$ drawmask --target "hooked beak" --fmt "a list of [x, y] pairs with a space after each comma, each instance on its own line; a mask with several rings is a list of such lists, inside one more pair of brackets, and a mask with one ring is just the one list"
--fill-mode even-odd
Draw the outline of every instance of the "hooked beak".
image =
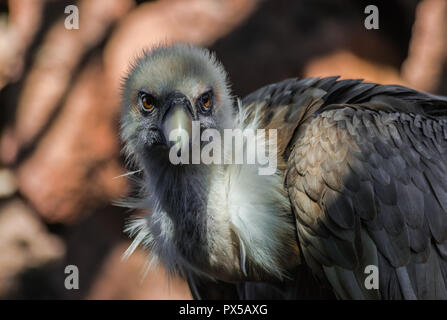
[[181, 103], [177, 104], [173, 104], [166, 114], [162, 127], [163, 133], [168, 146], [168, 148], [181, 141], [181, 145], [189, 144], [192, 136], [192, 119], [190, 113], [187, 109], [186, 103]]

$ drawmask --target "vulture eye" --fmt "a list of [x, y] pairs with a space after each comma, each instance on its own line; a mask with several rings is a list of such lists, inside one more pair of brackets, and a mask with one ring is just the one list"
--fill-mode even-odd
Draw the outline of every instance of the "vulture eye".
[[155, 99], [152, 95], [145, 93], [141, 93], [140, 95], [140, 99], [142, 107], [144, 111], [151, 111], [154, 109], [155, 105]]
[[211, 108], [212, 104], [212, 93], [213, 92], [209, 91], [201, 95], [199, 99], [199, 103], [204, 110], [207, 111]]

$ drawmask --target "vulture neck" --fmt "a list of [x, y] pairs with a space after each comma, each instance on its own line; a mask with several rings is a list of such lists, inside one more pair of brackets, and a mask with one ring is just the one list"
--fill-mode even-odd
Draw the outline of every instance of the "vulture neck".
[[179, 253], [189, 261], [194, 256], [193, 264], [199, 264], [207, 255], [206, 249], [207, 219], [207, 204], [211, 171], [209, 167], [205, 165], [184, 165], [176, 166], [169, 163], [164, 167], [152, 168], [149, 170], [148, 183], [153, 186], [154, 208], [161, 213], [160, 219], [169, 220], [169, 224], [173, 227], [171, 234], [166, 235], [174, 244]]

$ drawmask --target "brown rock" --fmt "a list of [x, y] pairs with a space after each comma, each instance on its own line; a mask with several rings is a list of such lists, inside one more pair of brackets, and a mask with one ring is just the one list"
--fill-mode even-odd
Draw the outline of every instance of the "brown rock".
[[130, 244], [126, 241], [116, 246], [108, 258], [104, 262], [98, 278], [92, 287], [86, 299], [190, 299], [192, 298], [187, 285], [184, 281], [174, 276], [168, 280], [166, 273], [161, 267], [154, 267], [144, 277], [145, 264], [148, 258], [147, 253], [139, 249], [134, 252], [128, 260], [123, 261], [121, 257], [124, 252]]
[[4, 168], [0, 168], [0, 198], [6, 198], [10, 197], [16, 192], [17, 188], [17, 182], [15, 177], [11, 170]]
[[124, 75], [131, 61], [140, 54], [144, 48], [149, 48], [161, 43], [170, 43], [178, 41], [200, 45], [209, 45], [235, 28], [250, 14], [254, 11], [259, 0], [163, 0], [140, 5], [120, 22], [119, 26], [112, 36], [105, 49], [104, 56], [107, 73], [111, 89], [115, 90], [119, 88], [120, 80]]
[[304, 69], [304, 77], [322, 77], [338, 75], [343, 79], [363, 79], [367, 81], [375, 82], [385, 84], [398, 84], [405, 85], [405, 81], [400, 76], [398, 70], [392, 67], [379, 64], [362, 58], [355, 55], [350, 51], [342, 50], [330, 54], [312, 59]]
[[409, 48], [409, 55], [402, 66], [402, 76], [412, 87], [420, 90], [432, 92], [436, 90], [440, 84], [442, 73], [442, 68], [447, 60], [447, 38], [446, 34], [447, 28], [447, 1], [443, 0], [424, 0], [418, 5], [416, 13], [416, 20], [413, 27], [412, 37]]
[[25, 54], [33, 38], [41, 23], [42, 17], [42, 11], [44, 0], [27, 1], [27, 0], [12, 0], [8, 1], [9, 16], [6, 22], [6, 17], [0, 21], [0, 90], [8, 83], [12, 81], [16, 81], [22, 74]]
[[107, 88], [103, 88], [102, 71], [98, 60], [92, 60], [81, 73], [69, 94], [60, 114], [55, 120], [48, 133], [43, 137], [34, 153], [17, 170], [20, 191], [28, 198], [42, 216], [52, 222], [70, 222], [93, 209], [103, 205], [113, 199], [124, 195], [126, 190], [126, 179], [112, 179], [124, 172], [118, 159], [120, 148], [117, 136], [118, 118], [119, 111], [117, 101], [109, 98]]
[[79, 1], [79, 30], [67, 30], [64, 25], [65, 15], [54, 24], [46, 35], [39, 49], [31, 71], [26, 77], [23, 90], [18, 105], [15, 129], [19, 146], [28, 145], [46, 124], [68, 88], [74, 72], [85, 52], [102, 40], [110, 25], [125, 14], [131, 8], [132, 0], [97, 0], [93, 1]]
[[45, 227], [37, 216], [20, 200], [15, 199], [8, 202], [0, 207], [0, 297], [4, 295], [14, 284], [19, 273], [30, 267], [35, 267], [62, 258], [64, 253], [64, 246], [60, 239], [55, 236], [48, 233]]
[[8, 165], [12, 164], [16, 158], [18, 151], [19, 147], [18, 145], [18, 141], [15, 135], [15, 131], [12, 125], [8, 124], [3, 131], [0, 136], [0, 163]]

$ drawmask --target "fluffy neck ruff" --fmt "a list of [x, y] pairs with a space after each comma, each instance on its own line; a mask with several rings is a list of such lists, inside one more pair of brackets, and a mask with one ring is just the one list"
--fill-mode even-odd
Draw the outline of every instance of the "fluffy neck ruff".
[[[154, 158], [153, 153], [145, 171], [147, 178], [144, 186], [151, 186], [150, 196], [144, 197], [144, 202], [139, 207], [152, 208], [152, 213], [131, 222], [125, 230], [135, 239], [125, 254], [130, 255], [139, 244], [151, 251], [152, 262], [159, 261], [166, 267], [169, 273], [182, 273], [186, 270], [209, 277], [229, 281], [279, 279], [287, 276], [287, 272], [299, 263], [299, 259], [294, 222], [288, 197], [284, 188], [282, 173], [278, 171], [272, 175], [258, 175], [258, 165], [235, 164], [227, 165], [196, 165], [174, 166], [161, 156]], [[245, 116], [240, 110], [236, 122], [241, 129], [257, 127], [257, 119], [245, 124]]]

